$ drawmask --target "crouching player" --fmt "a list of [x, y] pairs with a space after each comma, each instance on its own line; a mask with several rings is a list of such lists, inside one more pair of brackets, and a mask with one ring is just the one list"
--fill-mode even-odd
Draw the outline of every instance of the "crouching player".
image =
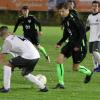
[[[11, 70], [16, 67], [20, 68], [21, 70], [22, 68], [22, 75], [27, 79], [33, 83], [34, 83], [39, 87], [41, 92], [47, 92], [48, 90], [44, 84], [39, 81], [36, 77], [37, 76], [35, 76], [30, 73], [34, 70], [35, 66], [37, 63], [40, 57], [40, 56], [37, 50], [33, 45], [31, 42], [24, 38], [18, 36], [12, 35], [11, 35], [6, 26], [2, 26], [1, 28], [0, 26], [0, 37], [3, 38], [4, 42], [2, 49], [2, 53], [0, 53], [0, 63], [3, 63], [4, 65], [4, 69], [3, 86], [0, 90], [0, 92], [6, 93], [7, 92], [10, 90], [11, 73]], [[18, 56], [16, 57], [14, 57], [9, 60], [10, 61], [5, 61], [6, 54], [10, 54], [8, 53], [12, 53]]]

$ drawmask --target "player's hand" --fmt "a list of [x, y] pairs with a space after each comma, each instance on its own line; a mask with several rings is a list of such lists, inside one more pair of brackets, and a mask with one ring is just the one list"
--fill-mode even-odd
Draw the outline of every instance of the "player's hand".
[[38, 35], [42, 35], [44, 33], [42, 32], [38, 32]]
[[54, 47], [59, 48], [62, 46], [60, 45], [55, 44], [57, 45]]

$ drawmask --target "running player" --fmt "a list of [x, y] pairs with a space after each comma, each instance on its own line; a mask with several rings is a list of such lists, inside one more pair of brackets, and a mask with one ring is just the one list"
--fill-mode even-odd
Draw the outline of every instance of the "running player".
[[87, 51], [86, 37], [85, 30], [84, 26], [82, 25], [78, 17], [71, 14], [69, 10], [68, 4], [66, 3], [57, 5], [58, 12], [60, 15], [60, 16], [64, 18], [64, 32], [63, 36], [59, 42], [58, 42], [56, 46], [57, 48], [61, 47], [61, 46], [66, 39], [68, 39], [68, 43], [63, 46], [59, 55], [58, 55], [56, 63], [57, 63], [57, 71], [58, 79], [58, 83], [55, 88], [65, 89], [64, 88], [64, 68], [63, 61], [64, 63], [64, 58], [68, 58], [72, 56], [73, 62], [73, 71], [78, 71], [84, 74], [86, 74], [86, 79], [85, 77], [84, 83], [87, 83], [90, 79], [90, 77], [92, 73], [90, 70], [85, 67], [79, 64], [82, 62], [86, 55]]
[[[39, 40], [39, 35], [43, 34], [42, 33], [40, 22], [33, 16], [31, 15], [29, 15], [29, 10], [28, 6], [23, 6], [21, 10], [21, 12], [22, 16], [19, 17], [15, 25], [14, 31], [13, 32], [15, 33], [17, 29], [20, 24], [23, 26], [24, 36], [26, 38], [30, 41], [33, 43], [31, 44], [34, 44], [40, 51], [45, 57], [48, 61], [50, 64], [50, 59], [43, 46], [40, 45]], [[36, 26], [38, 26], [39, 30], [40, 31], [37, 31]]]

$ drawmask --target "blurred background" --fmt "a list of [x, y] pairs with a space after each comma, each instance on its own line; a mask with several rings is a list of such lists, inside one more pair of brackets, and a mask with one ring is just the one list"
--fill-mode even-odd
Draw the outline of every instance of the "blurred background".
[[[16, 20], [20, 14], [19, 12], [21, 7], [25, 5], [29, 6], [30, 12], [30, 13], [35, 15], [40, 21], [42, 24], [43, 25], [58, 25], [59, 23], [59, 19], [56, 15], [54, 11], [55, 6], [60, 3], [69, 1], [67, 0], [0, 0], [0, 23], [9, 24], [14, 24]], [[79, 13], [80, 13], [80, 18], [85, 21], [87, 17], [88, 13], [90, 13], [91, 9], [91, 2], [94, 0], [75, 0], [76, 4], [76, 8]], [[100, 0], [97, 0], [99, 1], [100, 1]]]

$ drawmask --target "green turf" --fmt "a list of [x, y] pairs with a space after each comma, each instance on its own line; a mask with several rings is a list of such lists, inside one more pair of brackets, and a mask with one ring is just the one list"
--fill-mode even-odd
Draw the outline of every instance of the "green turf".
[[[85, 76], [83, 74], [75, 72], [72, 71], [72, 60], [70, 59], [66, 60], [64, 64], [65, 68], [65, 89], [63, 90], [56, 89], [58, 90], [51, 89], [56, 85], [57, 81], [56, 72], [56, 63], [55, 63], [58, 52], [59, 54], [60, 49], [56, 49], [55, 46], [56, 43], [62, 35], [62, 32], [59, 27], [43, 27], [43, 30], [44, 34], [40, 37], [41, 43], [46, 49], [51, 59], [51, 63], [49, 64], [45, 61], [44, 56], [41, 55], [41, 58], [35, 69], [36, 70], [32, 73], [35, 74], [35, 75], [40, 73], [46, 75], [48, 82], [47, 80], [48, 89], [49, 87], [49, 92], [45, 93], [38, 92], [38, 88], [33, 84], [24, 79], [21, 75], [19, 70], [17, 68], [13, 73], [12, 75], [11, 90], [10, 92], [6, 94], [0, 93], [0, 100], [100, 100], [100, 77], [99, 73], [94, 74], [94, 75], [91, 82], [89, 84], [85, 84], [83, 83], [84, 79]], [[83, 60], [82, 65], [84, 65], [88, 67], [90, 69], [92, 69], [92, 60], [91, 55], [88, 54], [84, 61]], [[0, 87], [2, 86], [3, 72], [3, 67], [1, 64], [0, 69]], [[19, 32], [19, 34], [23, 33], [21, 29], [22, 28], [18, 28], [17, 35]], [[11, 31], [13, 30], [13, 26], [9, 26]], [[0, 43], [1, 45], [1, 41]]]

